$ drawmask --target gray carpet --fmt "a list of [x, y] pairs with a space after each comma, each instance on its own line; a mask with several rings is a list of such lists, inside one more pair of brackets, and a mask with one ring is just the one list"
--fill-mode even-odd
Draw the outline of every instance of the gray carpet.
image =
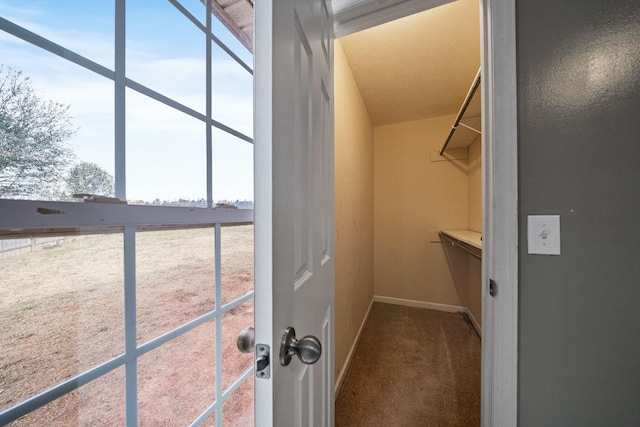
[[461, 315], [430, 310], [378, 303], [374, 303], [369, 319], [364, 329], [350, 368], [336, 402], [336, 427], [381, 426], [480, 426], [480, 388], [481, 356], [480, 339], [471, 324]]

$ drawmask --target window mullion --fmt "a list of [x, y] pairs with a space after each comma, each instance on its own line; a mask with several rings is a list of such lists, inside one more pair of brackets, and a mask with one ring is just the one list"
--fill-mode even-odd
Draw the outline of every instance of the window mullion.
[[115, 0], [115, 56], [114, 60], [115, 68], [115, 100], [114, 104], [115, 130], [114, 141], [115, 163], [115, 195], [122, 200], [126, 200], [126, 132], [125, 128], [126, 112], [125, 92], [126, 82], [126, 69], [125, 65], [126, 57], [126, 37], [125, 0]]
[[[137, 360], [136, 356], [137, 336], [135, 264], [136, 259], [135, 246], [135, 226], [126, 226], [124, 231], [124, 304], [125, 342], [125, 417], [127, 427], [136, 427], [138, 422]], [[115, 132], [114, 136], [115, 170], [115, 195], [122, 200], [126, 200], [126, 80], [126, 0], [115, 0], [115, 48], [114, 69], [115, 73], [114, 90], [114, 102]]]
[[212, 119], [212, 48], [211, 44], [212, 28], [212, 14], [210, 2], [207, 2], [206, 11], [206, 72], [206, 110], [207, 122], [205, 123], [206, 129], [206, 150], [207, 172], [207, 207], [213, 207], [213, 179], [212, 175], [213, 163], [213, 158], [212, 142], [213, 134], [210, 122]]
[[136, 292], [136, 254], [135, 250], [136, 226], [126, 226], [124, 230], [124, 303], [125, 339], [125, 356], [126, 360], [125, 371], [125, 390], [126, 412], [126, 423], [127, 427], [136, 427], [138, 422], [137, 345], [137, 315]]
[[216, 414], [216, 427], [223, 427], [223, 379], [222, 364], [223, 366], [222, 329], [222, 313], [221, 270], [221, 224], [217, 223], [215, 226], [215, 303], [217, 316], [215, 322], [215, 326], [216, 336], [215, 340], [216, 354], [215, 360], [216, 368], [216, 400], [218, 403], [218, 410]]

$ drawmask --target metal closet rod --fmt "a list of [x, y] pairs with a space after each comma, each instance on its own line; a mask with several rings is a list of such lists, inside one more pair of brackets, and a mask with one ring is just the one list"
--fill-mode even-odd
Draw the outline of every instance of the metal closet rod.
[[457, 247], [465, 251], [476, 258], [480, 260], [482, 259], [482, 256], [475, 251], [471, 249], [470, 250], [470, 246], [463, 242], [453, 238], [441, 232], [439, 234], [441, 238], [442, 238], [448, 241], [455, 247]]
[[481, 68], [479, 68], [472, 85], [463, 103], [455, 121], [445, 143], [442, 148], [439, 154], [442, 155], [446, 149], [463, 116], [467, 109], [472, 99], [480, 84], [481, 76]]

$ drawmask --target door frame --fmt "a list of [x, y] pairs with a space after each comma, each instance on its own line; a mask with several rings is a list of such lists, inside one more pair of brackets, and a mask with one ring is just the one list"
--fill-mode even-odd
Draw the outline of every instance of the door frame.
[[[482, 151], [483, 173], [483, 244], [482, 287], [483, 303], [482, 376], [482, 426], [517, 426], [518, 331], [518, 184], [517, 119], [516, 42], [516, 25], [515, 0], [481, 0], [481, 12], [482, 108], [483, 144]], [[497, 288], [495, 298], [489, 295], [488, 287], [490, 278], [495, 281]]]
[[[515, 0], [480, 0], [482, 88], [483, 168], [483, 232], [482, 297], [483, 303], [482, 344], [482, 426], [517, 426], [518, 310], [518, 213], [516, 34]], [[377, 0], [333, 0], [334, 24], [334, 38], [340, 37], [447, 3], [452, 0], [399, 0], [388, 2]], [[489, 278], [497, 282], [498, 292], [494, 298], [490, 296], [488, 290]]]

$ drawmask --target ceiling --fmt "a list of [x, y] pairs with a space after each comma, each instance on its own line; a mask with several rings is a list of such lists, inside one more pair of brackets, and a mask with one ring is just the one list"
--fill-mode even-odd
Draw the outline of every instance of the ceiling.
[[459, 0], [432, 9], [346, 36], [340, 39], [353, 74], [374, 125], [381, 125], [457, 113], [479, 68], [480, 62], [480, 20], [478, 0]]
[[[479, 0], [459, 0], [339, 38], [374, 125], [381, 125], [458, 113], [480, 64], [480, 27]], [[409, 9], [421, 10], [451, 0], [332, 0], [332, 6], [340, 18], [354, 22], [343, 26], [352, 28], [365, 27], [374, 22], [384, 22], [382, 16], [400, 16]], [[251, 51], [253, 40], [253, 10], [254, 0], [213, 0], [211, 4], [214, 13], [236, 36]]]

